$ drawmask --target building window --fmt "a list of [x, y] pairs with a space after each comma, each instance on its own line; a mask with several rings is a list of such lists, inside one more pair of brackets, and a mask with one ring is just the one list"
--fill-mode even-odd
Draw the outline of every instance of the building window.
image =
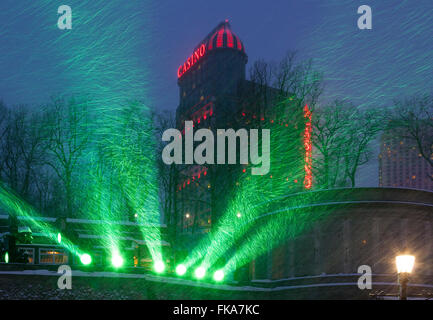
[[35, 249], [33, 248], [20, 248], [18, 249], [23, 255], [27, 255], [29, 265], [30, 264], [34, 264], [34, 255]]
[[39, 252], [39, 263], [42, 264], [67, 264], [68, 262], [68, 256], [64, 250], [56, 249], [40, 249]]

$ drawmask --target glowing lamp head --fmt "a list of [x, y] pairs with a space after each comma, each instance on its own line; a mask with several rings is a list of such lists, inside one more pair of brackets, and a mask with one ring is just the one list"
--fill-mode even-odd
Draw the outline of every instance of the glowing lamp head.
[[90, 255], [85, 253], [80, 256], [80, 260], [83, 265], [87, 265], [91, 264], [92, 260], [91, 256]]
[[123, 265], [124, 261], [122, 257], [118, 254], [117, 253], [113, 255], [111, 261], [112, 265], [116, 268], [120, 268]]
[[414, 256], [410, 255], [400, 255], [396, 257], [396, 264], [398, 273], [411, 273], [414, 266], [415, 258]]
[[4, 257], [5, 263], [9, 263], [9, 254], [10, 253], [6, 252]]
[[156, 261], [154, 265], [154, 269], [157, 273], [161, 273], [164, 272], [165, 268], [165, 263], [164, 265], [163, 261]]
[[61, 233], [58, 233], [57, 236], [57, 242], [60, 244], [62, 240], [62, 236]]
[[238, 217], [236, 218], [241, 218], [242, 216], [242, 215], [239, 211], [236, 216]]
[[213, 277], [215, 281], [219, 282], [223, 280], [225, 275], [224, 274], [223, 270], [218, 270], [214, 273]]
[[204, 267], [198, 267], [195, 271], [195, 276], [197, 279], [201, 279], [205, 277], [206, 271]]
[[176, 268], [176, 273], [178, 276], [182, 276], [186, 273], [187, 269], [185, 265], [181, 264], [179, 264]]

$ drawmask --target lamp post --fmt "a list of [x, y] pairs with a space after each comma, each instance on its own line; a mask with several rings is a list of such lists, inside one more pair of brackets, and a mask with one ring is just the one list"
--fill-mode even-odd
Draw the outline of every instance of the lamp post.
[[409, 276], [412, 271], [414, 265], [415, 259], [415, 257], [411, 255], [400, 255], [396, 257], [396, 263], [398, 275], [398, 279], [400, 286], [400, 291], [399, 296], [400, 300], [407, 300], [407, 284], [409, 281]]

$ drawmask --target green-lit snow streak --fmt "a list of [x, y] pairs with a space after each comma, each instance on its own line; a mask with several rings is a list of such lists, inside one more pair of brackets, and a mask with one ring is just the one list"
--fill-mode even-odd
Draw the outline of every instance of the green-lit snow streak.
[[[152, 123], [149, 110], [142, 101], [146, 101], [146, 86], [149, 74], [145, 69], [146, 53], [140, 51], [146, 36], [144, 20], [145, 16], [138, 13], [137, 8], [140, 1], [82, 1], [73, 6], [75, 17], [73, 30], [62, 33], [57, 42], [64, 55], [63, 64], [67, 71], [67, 83], [71, 84], [72, 92], [85, 93], [90, 101], [90, 129], [92, 136], [91, 167], [95, 165], [94, 160], [102, 156], [102, 162], [110, 174], [104, 173], [102, 178], [89, 183], [92, 185], [89, 196], [98, 199], [88, 204], [90, 219], [113, 221], [126, 220], [129, 214], [125, 210], [125, 201], [128, 208], [138, 215], [137, 221], [147, 226], [142, 228], [144, 238], [154, 259], [161, 259], [160, 242], [157, 174], [155, 162]], [[120, 250], [118, 240], [121, 230], [118, 225], [103, 224], [97, 226], [96, 233], [107, 236], [106, 243], [111, 252]]]
[[[239, 186], [232, 191], [228, 207], [226, 211], [208, 237], [202, 240], [201, 242], [188, 258], [185, 263], [188, 267], [200, 261], [202, 266], [208, 268], [230, 250], [236, 255], [236, 247], [239, 240], [243, 238], [259, 216], [269, 211], [282, 196], [292, 192], [301, 191], [304, 175], [303, 165], [304, 151], [302, 142], [303, 124], [302, 103], [287, 100], [274, 107], [277, 114], [282, 115], [275, 122], [266, 124], [263, 128], [269, 128], [271, 133], [271, 145], [270, 149], [271, 169], [266, 176], [251, 175], [249, 169], [239, 177]], [[270, 237], [279, 237], [283, 235], [272, 235], [268, 233], [265, 237], [269, 237], [268, 242], [274, 241]], [[280, 114], [277, 109], [281, 109]]]
[[[57, 236], [59, 231], [53, 225], [42, 220], [34, 208], [23, 200], [12, 191], [0, 182], [0, 207], [10, 214], [16, 217], [20, 217], [26, 220], [26, 224], [29, 223], [31, 228], [39, 230], [46, 234], [48, 238], [54, 242], [57, 242]], [[84, 252], [80, 251], [76, 246], [63, 235], [60, 245], [68, 250], [79, 258]]]
[[[75, 97], [86, 102], [88, 109], [87, 120], [82, 125], [82, 135], [87, 134], [89, 139], [84, 158], [80, 160], [80, 171], [77, 177], [85, 187], [87, 195], [81, 202], [86, 211], [84, 217], [90, 220], [121, 221], [127, 220], [129, 214], [124, 210], [125, 205], [138, 214], [137, 221], [144, 225], [141, 231], [154, 259], [161, 259], [160, 243], [157, 172], [155, 164], [153, 134], [147, 92], [150, 75], [146, 68], [150, 63], [150, 51], [146, 50], [149, 38], [149, 21], [152, 9], [148, 1], [133, 0], [129, 1], [117, 0], [110, 1], [96, 0], [71, 0], [66, 4], [72, 8], [72, 30], [59, 30], [57, 26], [57, 9], [60, 4], [56, 1], [42, 0], [16, 7], [22, 15], [31, 14], [38, 20], [38, 29], [32, 31], [38, 41], [34, 46], [34, 56], [39, 57], [49, 56], [52, 62], [49, 66], [49, 73], [40, 75], [41, 79], [54, 78], [59, 85], [59, 89], [53, 89], [52, 95], [58, 94]], [[93, 224], [95, 234], [103, 236], [102, 244], [112, 253], [120, 250], [119, 238], [122, 228], [117, 223]]]
[[[155, 140], [152, 117], [149, 110], [144, 108], [142, 104], [132, 102], [125, 106], [114, 115], [110, 111], [110, 117], [104, 118], [105, 125], [101, 122], [96, 130], [98, 138], [97, 143], [105, 164], [111, 175], [111, 178], [103, 177], [98, 180], [94, 193], [102, 196], [104, 205], [111, 201], [111, 208], [98, 210], [110, 220], [123, 220], [129, 215], [136, 216], [136, 220], [141, 226], [142, 234], [152, 256], [155, 261], [162, 259], [160, 247], [161, 241], [159, 226], [160, 218], [158, 191], [158, 180], [156, 167]], [[129, 212], [120, 211], [125, 201]], [[112, 230], [107, 234], [113, 234]]]

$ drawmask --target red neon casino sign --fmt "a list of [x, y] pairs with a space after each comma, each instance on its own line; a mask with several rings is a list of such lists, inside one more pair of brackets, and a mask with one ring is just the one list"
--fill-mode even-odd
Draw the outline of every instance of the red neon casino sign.
[[206, 48], [205, 44], [202, 44], [185, 62], [183, 65], [180, 65], [177, 72], [178, 78], [181, 78], [184, 73], [186, 72], [202, 58], [205, 54]]

